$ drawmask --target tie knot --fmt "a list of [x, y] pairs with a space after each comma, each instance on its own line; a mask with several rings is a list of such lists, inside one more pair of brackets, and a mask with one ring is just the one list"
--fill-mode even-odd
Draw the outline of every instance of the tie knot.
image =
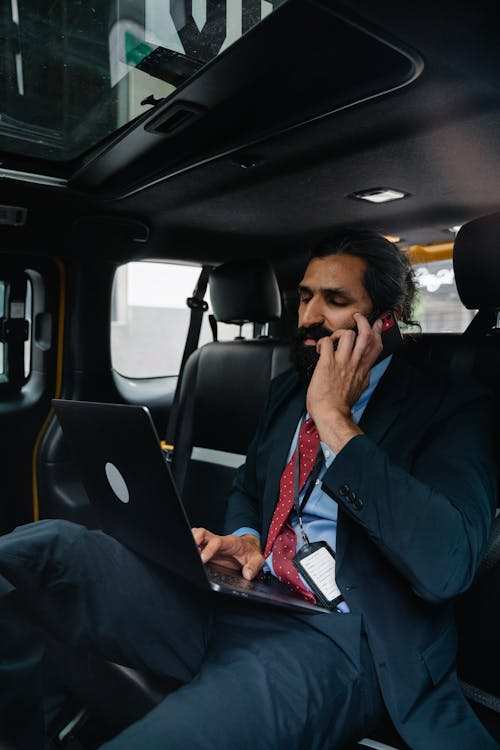
[[309, 436], [315, 437], [318, 435], [314, 420], [310, 417], [305, 420], [301, 431]]
[[299, 440], [299, 449], [302, 453], [306, 443], [310, 450], [317, 451], [320, 442], [319, 435], [314, 422], [310, 416], [303, 424], [300, 431]]

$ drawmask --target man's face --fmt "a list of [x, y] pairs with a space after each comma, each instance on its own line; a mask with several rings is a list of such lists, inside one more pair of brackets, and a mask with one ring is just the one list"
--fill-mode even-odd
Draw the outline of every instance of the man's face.
[[292, 361], [308, 382], [311, 377], [318, 358], [315, 347], [317, 340], [341, 328], [355, 328], [353, 314], [359, 312], [368, 317], [373, 309], [372, 302], [364, 286], [363, 281], [366, 264], [361, 257], [349, 255], [330, 255], [311, 260], [299, 285], [298, 327], [292, 353]]

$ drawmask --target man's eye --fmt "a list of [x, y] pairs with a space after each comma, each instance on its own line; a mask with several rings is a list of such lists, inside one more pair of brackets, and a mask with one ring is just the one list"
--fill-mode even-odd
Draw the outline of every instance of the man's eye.
[[328, 298], [327, 300], [328, 304], [338, 307], [345, 307], [349, 304], [347, 302], [334, 298]]

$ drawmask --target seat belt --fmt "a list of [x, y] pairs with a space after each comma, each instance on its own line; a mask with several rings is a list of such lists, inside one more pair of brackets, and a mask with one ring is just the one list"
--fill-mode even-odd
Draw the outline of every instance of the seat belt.
[[180, 394], [184, 370], [187, 359], [198, 347], [203, 315], [208, 309], [208, 304], [204, 299], [212, 266], [203, 266], [192, 296], [185, 301], [191, 311], [189, 327], [181, 362], [174, 397], [171, 408], [168, 423], [165, 440], [160, 442], [165, 454], [166, 461], [171, 463], [174, 450], [174, 440], [178, 415]]

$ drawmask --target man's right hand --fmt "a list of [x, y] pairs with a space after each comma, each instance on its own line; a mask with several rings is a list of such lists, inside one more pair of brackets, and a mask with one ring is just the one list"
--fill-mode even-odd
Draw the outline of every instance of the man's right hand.
[[246, 534], [241, 536], [231, 535], [217, 535], [204, 528], [192, 528], [192, 533], [199, 550], [203, 563], [210, 561], [216, 564], [241, 571], [244, 578], [248, 580], [255, 578], [264, 565], [264, 558], [261, 551], [260, 541], [258, 537], [252, 534]]

